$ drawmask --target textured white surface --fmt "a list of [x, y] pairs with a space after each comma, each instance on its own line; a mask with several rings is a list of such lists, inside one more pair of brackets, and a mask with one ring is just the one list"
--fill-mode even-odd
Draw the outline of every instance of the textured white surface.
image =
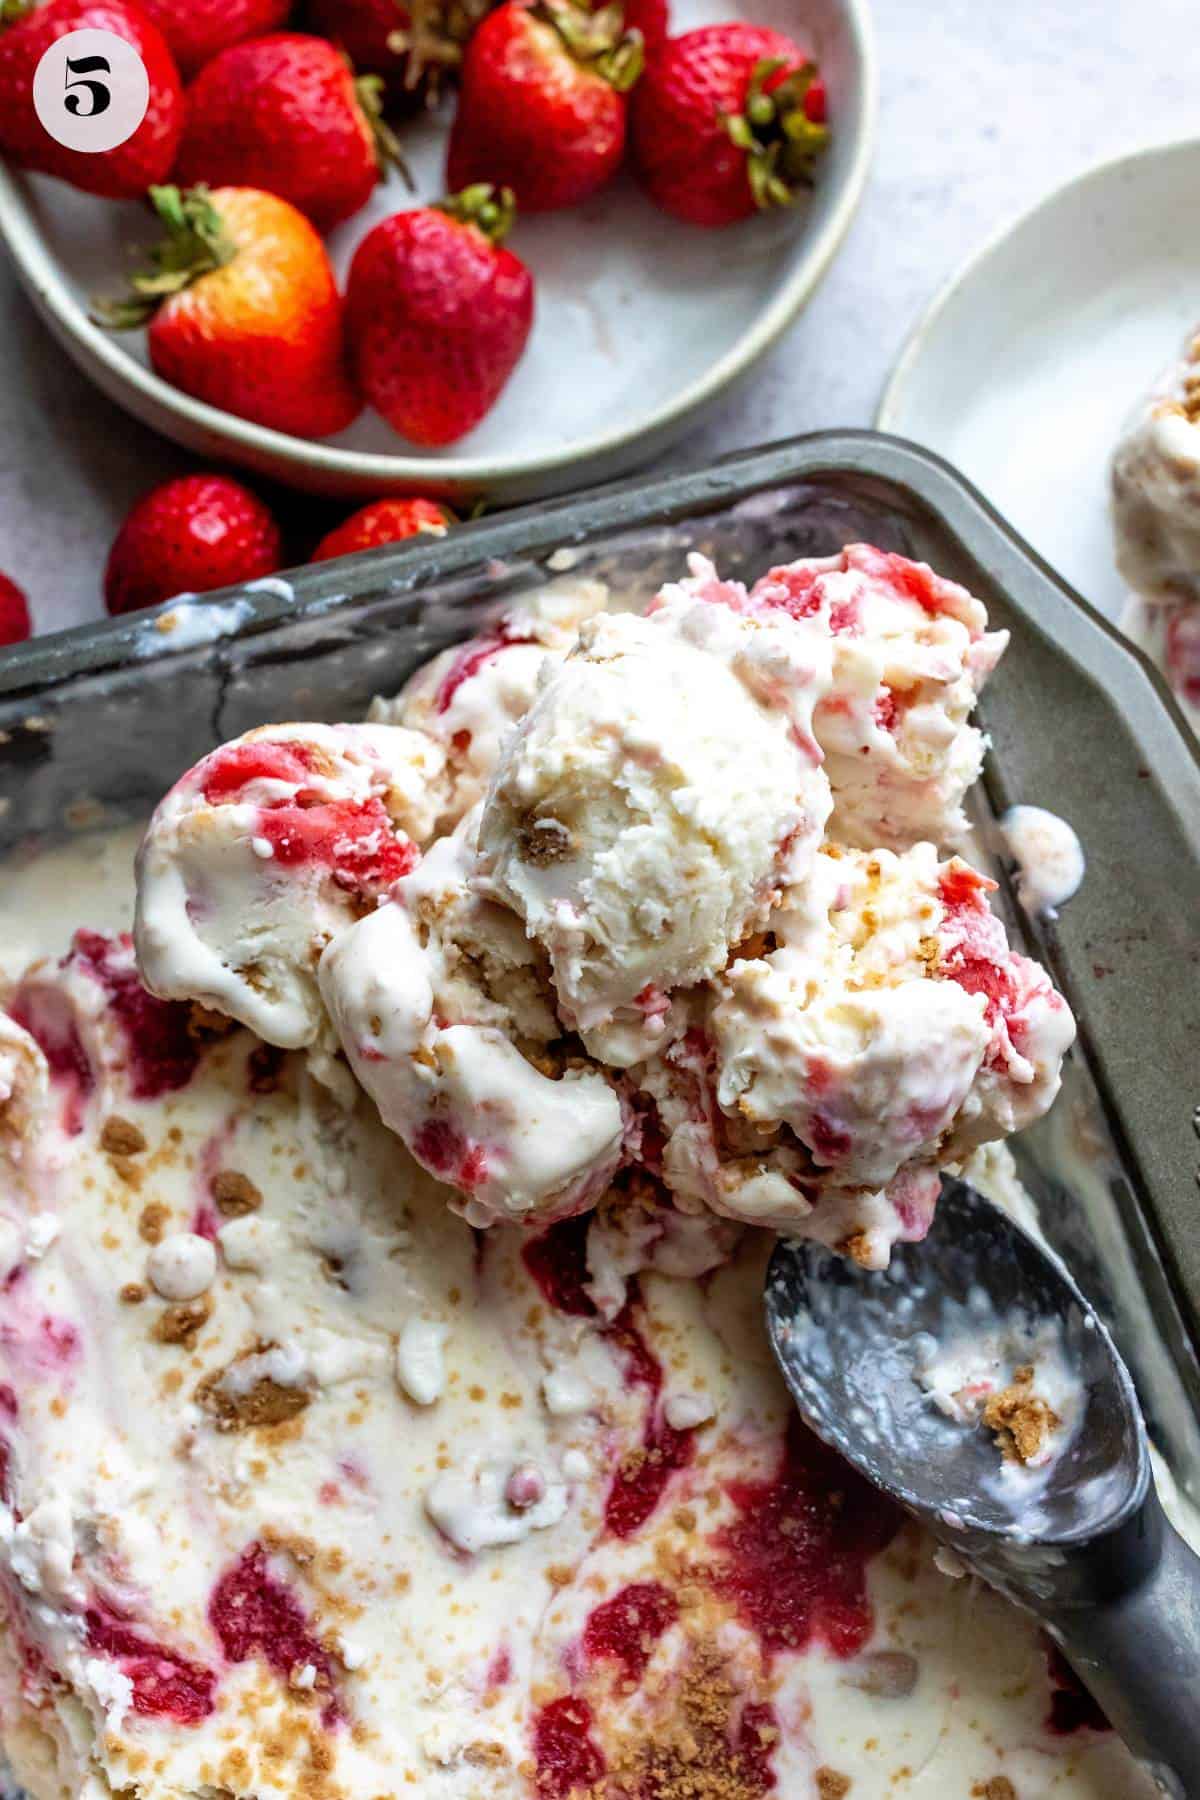
[[[1200, 57], [1192, 0], [938, 0], [875, 0], [882, 87], [877, 162], [865, 202], [836, 266], [794, 329], [714, 422], [671, 453], [673, 465], [813, 428], [869, 423], [886, 374], [909, 329], [946, 276], [996, 227], [1088, 164], [1151, 140], [1194, 134]], [[92, 392], [16, 297], [7, 268], [0, 270], [0, 343], [5, 374], [0, 423], [0, 565], [28, 588], [39, 628], [48, 629], [98, 615], [100, 570], [116, 522], [139, 489], [189, 464], [181, 453], [130, 421]], [[296, 556], [315, 538], [318, 522], [312, 502], [299, 503]]]

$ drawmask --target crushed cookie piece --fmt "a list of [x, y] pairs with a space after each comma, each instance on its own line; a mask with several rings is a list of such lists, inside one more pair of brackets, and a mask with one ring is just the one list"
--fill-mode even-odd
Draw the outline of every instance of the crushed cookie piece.
[[259, 1209], [263, 1202], [262, 1192], [246, 1175], [238, 1171], [224, 1170], [214, 1176], [210, 1188], [213, 1200], [222, 1216], [228, 1218], [237, 1218]]
[[280, 1425], [294, 1419], [308, 1407], [313, 1397], [311, 1388], [300, 1385], [284, 1385], [263, 1374], [245, 1391], [236, 1391], [224, 1385], [227, 1374], [240, 1363], [271, 1348], [269, 1344], [262, 1343], [236, 1357], [227, 1367], [210, 1371], [195, 1388], [195, 1399], [214, 1419], [218, 1430], [225, 1432], [258, 1429]]
[[548, 815], [526, 817], [517, 828], [516, 837], [523, 859], [536, 867], [547, 866], [571, 856], [574, 848], [574, 841], [568, 828], [561, 820]]
[[863, 1267], [870, 1268], [872, 1255], [869, 1234], [864, 1230], [860, 1229], [847, 1236], [838, 1246], [838, 1252]]
[[162, 1202], [152, 1201], [144, 1206], [138, 1220], [138, 1234], [148, 1244], [157, 1245], [162, 1239], [169, 1216], [169, 1209]]
[[119, 1291], [119, 1298], [122, 1303], [128, 1305], [135, 1305], [144, 1301], [147, 1296], [147, 1289], [143, 1284], [136, 1282], [128, 1282]]
[[194, 1349], [199, 1334], [211, 1315], [211, 1303], [206, 1296], [195, 1300], [168, 1305], [152, 1327], [151, 1336], [160, 1343], [180, 1346], [189, 1351]]
[[505, 1764], [509, 1761], [507, 1752], [502, 1744], [494, 1741], [477, 1740], [467, 1745], [463, 1752], [463, 1759], [467, 1764], [478, 1767], [497, 1767]]
[[1017, 1791], [1012, 1783], [1006, 1776], [996, 1775], [983, 1782], [978, 1782], [973, 1785], [971, 1791], [972, 1800], [1018, 1800]]
[[1015, 1369], [1012, 1384], [988, 1400], [982, 1415], [985, 1427], [993, 1433], [1006, 1460], [1028, 1463], [1042, 1450], [1048, 1437], [1061, 1423], [1060, 1418], [1045, 1400], [1034, 1391], [1034, 1368], [1029, 1364]]
[[187, 1026], [188, 1035], [195, 1040], [210, 1041], [230, 1035], [239, 1028], [236, 1021], [223, 1014], [193, 1001], [189, 1007]]
[[819, 1800], [842, 1800], [851, 1791], [852, 1783], [850, 1778], [843, 1773], [834, 1770], [825, 1764], [815, 1771], [816, 1792]]
[[601, 1787], [602, 1793], [655, 1795], [663, 1800], [763, 1800], [775, 1785], [769, 1762], [779, 1734], [771, 1708], [752, 1699], [731, 1679], [722, 1660], [709, 1646], [700, 1645], [682, 1680], [671, 1718], [649, 1736], [644, 1729], [619, 1753], [612, 1768], [616, 1788]]
[[135, 1155], [146, 1149], [146, 1139], [143, 1132], [135, 1123], [117, 1115], [111, 1115], [104, 1123], [100, 1137], [100, 1146], [107, 1154], [125, 1157]]

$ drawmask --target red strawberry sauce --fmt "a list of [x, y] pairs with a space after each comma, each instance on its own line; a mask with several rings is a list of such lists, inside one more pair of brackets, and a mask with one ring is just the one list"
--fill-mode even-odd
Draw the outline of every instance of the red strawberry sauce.
[[448, 710], [461, 686], [473, 677], [497, 655], [509, 646], [533, 644], [536, 639], [511, 633], [502, 621], [495, 634], [471, 640], [463, 646], [451, 664], [435, 696], [434, 707], [437, 714], [443, 714]]
[[592, 1714], [586, 1702], [571, 1696], [564, 1696], [542, 1707], [534, 1718], [532, 1736], [534, 1757], [537, 1765], [537, 1791], [542, 1800], [565, 1800], [589, 1792], [605, 1773], [604, 1757], [591, 1738]]
[[649, 1663], [655, 1644], [676, 1621], [679, 1609], [675, 1599], [666, 1588], [656, 1581], [631, 1583], [592, 1611], [587, 1621], [582, 1638], [582, 1652], [589, 1662], [608, 1660], [616, 1663], [625, 1681], [638, 1682]]
[[189, 1031], [190, 1009], [185, 1004], [160, 1000], [145, 990], [138, 977], [129, 935], [111, 936], [81, 929], [74, 935], [72, 955], [107, 991], [110, 1010], [126, 1038], [130, 1090], [135, 1099], [152, 1099], [184, 1087], [194, 1074], [200, 1055], [199, 1045]]
[[209, 1601], [209, 1620], [227, 1659], [235, 1664], [257, 1656], [267, 1663], [286, 1685], [296, 1669], [311, 1665], [316, 1670], [318, 1686], [328, 1695], [321, 1718], [327, 1728], [345, 1719], [340, 1701], [333, 1691], [334, 1667], [331, 1658], [312, 1629], [296, 1596], [269, 1570], [265, 1548], [255, 1541], [219, 1580]]
[[816, 1640], [841, 1657], [852, 1657], [865, 1645], [874, 1627], [866, 1580], [868, 1562], [888, 1545], [901, 1524], [901, 1513], [792, 1417], [778, 1468], [766, 1481], [729, 1483], [728, 1492], [738, 1515], [711, 1539], [715, 1556], [710, 1579], [715, 1590], [732, 1604], [744, 1624], [756, 1633], [766, 1655], [802, 1651]]
[[424, 1124], [414, 1136], [412, 1150], [417, 1160], [434, 1175], [466, 1192], [471, 1192], [487, 1178], [487, 1156], [483, 1146], [472, 1143], [447, 1122], [439, 1119], [431, 1119]]
[[196, 1724], [211, 1714], [214, 1704], [215, 1677], [213, 1672], [142, 1636], [140, 1630], [108, 1608], [99, 1603], [88, 1610], [85, 1616], [88, 1647], [114, 1660], [132, 1683], [132, 1709], [141, 1715], [168, 1718], [185, 1725]]

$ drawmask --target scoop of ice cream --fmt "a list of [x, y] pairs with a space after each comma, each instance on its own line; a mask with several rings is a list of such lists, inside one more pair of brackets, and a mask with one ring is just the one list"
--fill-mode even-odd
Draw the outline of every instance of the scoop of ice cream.
[[1163, 672], [1178, 701], [1185, 718], [1200, 736], [1200, 600], [1173, 604], [1150, 601], [1137, 594], [1130, 594], [1120, 620], [1122, 630], [1150, 656]]
[[937, 1173], [982, 1143], [1019, 1129], [1046, 1110], [1058, 1089], [1061, 1060], [1075, 1033], [1069, 1009], [1038, 966], [1011, 950], [985, 896], [994, 884], [957, 859], [940, 864], [932, 844], [904, 853], [851, 851], [827, 844], [809, 876], [772, 918], [772, 949], [734, 962], [713, 985], [715, 997], [689, 1033], [641, 1075], [668, 1132], [662, 1171], [679, 1204], [821, 1238], [879, 1267], [896, 1239], [923, 1235], [931, 1216]]
[[1166, 369], [1135, 409], [1114, 451], [1111, 468], [1112, 517], [1118, 568], [1136, 592], [1153, 605], [1200, 600], [1200, 333], [1190, 333], [1179, 358]]
[[988, 632], [986, 609], [966, 589], [903, 557], [860, 544], [848, 546], [836, 557], [802, 561], [772, 569], [748, 591], [739, 583], [721, 581], [708, 563], [694, 557], [692, 578], [663, 592], [670, 598], [682, 590], [750, 617], [772, 616], [828, 631], [832, 641], [832, 681], [813, 714], [813, 730], [823, 752], [835, 802], [829, 833], [848, 845], [902, 849], [918, 841], [952, 842], [965, 826], [961, 800], [982, 765], [983, 738], [969, 722], [979, 691], [1008, 644], [1007, 632]]
[[505, 1219], [537, 1224], [581, 1209], [599, 1198], [621, 1159], [624, 1131], [621, 1103], [604, 1076], [563, 1047], [544, 957], [513, 914], [471, 891], [477, 815], [468, 815], [453, 837], [437, 842], [416, 873], [396, 884], [389, 902], [336, 937], [320, 961], [320, 990], [352, 1069], [388, 1125], [422, 1165], [463, 1196], [455, 1208], [477, 1227]]
[[49, 1077], [46, 1059], [33, 1037], [5, 1012], [0, 1012], [0, 1156], [14, 1169], [19, 1168], [31, 1138], [37, 1130], [46, 1107]]
[[533, 703], [543, 664], [562, 660], [574, 643], [582, 623], [604, 609], [608, 592], [598, 581], [553, 584], [506, 612], [493, 628], [446, 650], [418, 670], [394, 699], [374, 701], [369, 718], [424, 731], [437, 742], [445, 754], [450, 792], [441, 828], [448, 831], [482, 797], [496, 769], [504, 742]]
[[513, 909], [549, 955], [560, 1014], [593, 1054], [620, 1067], [667, 1041], [671, 992], [706, 980], [724, 965], [732, 947], [763, 924], [782, 887], [801, 878], [818, 844], [829, 808], [829, 792], [810, 730], [812, 708], [828, 679], [828, 641], [818, 629], [787, 630], [682, 597], [650, 618], [606, 615], [585, 624], [577, 648], [549, 676], [502, 759], [484, 806], [479, 833], [479, 878], [485, 890]]
[[315, 1042], [322, 1020], [315, 968], [324, 945], [413, 867], [442, 807], [443, 757], [437, 745], [420, 733], [388, 725], [287, 725], [264, 727], [214, 751], [180, 779], [156, 809], [139, 853], [135, 936], [142, 975], [159, 996], [194, 1000], [236, 1019], [273, 1044], [295, 1049]]

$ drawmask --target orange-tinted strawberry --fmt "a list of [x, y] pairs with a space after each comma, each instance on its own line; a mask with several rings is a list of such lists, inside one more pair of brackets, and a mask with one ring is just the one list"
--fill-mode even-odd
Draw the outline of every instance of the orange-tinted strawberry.
[[453, 442], [474, 428], [496, 402], [526, 345], [534, 313], [533, 281], [528, 269], [499, 242], [513, 219], [512, 198], [482, 184], [440, 204], [394, 215], [374, 228], [358, 248], [350, 270], [346, 300], [347, 337], [354, 370], [364, 396], [400, 434], [418, 444], [434, 446]]
[[640, 179], [654, 202], [678, 218], [702, 226], [722, 226], [751, 216], [756, 210], [791, 204], [811, 182], [812, 165], [827, 141], [824, 88], [811, 61], [793, 41], [771, 30], [736, 23], [700, 28], [668, 41], [653, 57], [631, 100], [631, 143]]
[[197, 474], [171, 480], [151, 490], [134, 504], [112, 544], [106, 568], [104, 587], [107, 610], [114, 616], [146, 607], [185, 592], [205, 592], [269, 575], [283, 565], [281, 531], [269, 509], [247, 487], [225, 475]]
[[397, 542], [418, 534], [444, 536], [451, 523], [456, 522], [453, 513], [440, 503], [422, 497], [382, 499], [365, 506], [323, 537], [312, 553], [312, 561], [328, 560]]
[[367, 202], [394, 145], [379, 119], [379, 78], [367, 76], [357, 83], [343, 56], [322, 38], [300, 33], [279, 33], [232, 46], [209, 61], [187, 92], [187, 119], [175, 169], [178, 183], [250, 186], [276, 194], [304, 212], [323, 233], [359, 209]]
[[32, 627], [28, 602], [23, 590], [7, 576], [0, 572], [0, 645], [9, 645], [25, 640], [30, 636]]
[[640, 74], [643, 53], [640, 37], [624, 34], [623, 9], [618, 0], [593, 12], [572, 0], [508, 0], [479, 25], [468, 45], [461, 73], [461, 92], [447, 156], [447, 182], [452, 192], [483, 181], [511, 188], [521, 211], [546, 211], [574, 204], [597, 192], [614, 176], [622, 160], [626, 130], [626, 92]]
[[495, 0], [329, 0], [327, 0], [310, 0], [308, 15], [312, 27], [344, 50], [356, 69], [383, 76], [390, 106], [414, 105], [423, 98], [432, 100], [461, 63], [463, 46]]
[[163, 34], [185, 81], [191, 80], [201, 67], [220, 51], [235, 43], [276, 30], [285, 23], [291, 9], [291, 0], [138, 0], [142, 11], [147, 14]]
[[147, 323], [150, 363], [160, 376], [198, 399], [266, 426], [305, 437], [322, 437], [345, 428], [361, 409], [345, 366], [342, 305], [324, 247], [309, 220], [287, 202], [254, 188], [226, 187], [212, 191], [153, 188], [151, 196], [168, 232], [151, 256], [151, 267], [133, 277], [131, 300], [96, 309], [99, 321], [120, 330]]
[[[49, 0], [46, 5], [24, 7], [21, 0], [5, 0], [0, 9], [0, 149], [20, 166], [58, 177], [87, 192], [109, 198], [137, 198], [150, 186], [166, 179], [172, 167], [183, 124], [183, 97], [179, 73], [162, 34], [142, 11], [123, 0]], [[42, 57], [54, 42], [69, 33], [89, 28], [112, 32], [132, 45], [142, 60], [150, 83], [147, 113], [129, 139], [113, 149], [97, 153], [72, 150], [52, 138], [38, 119], [33, 102], [33, 76]]]

